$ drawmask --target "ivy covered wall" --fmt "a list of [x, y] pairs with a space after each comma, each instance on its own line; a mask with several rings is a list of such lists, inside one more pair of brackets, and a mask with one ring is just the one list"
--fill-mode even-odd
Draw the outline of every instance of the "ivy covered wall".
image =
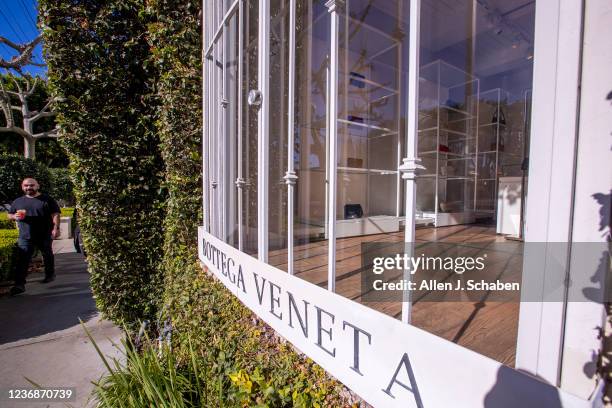
[[117, 322], [133, 323], [154, 316], [162, 291], [161, 261], [163, 236], [162, 225], [166, 195], [163, 185], [163, 162], [154, 121], [155, 107], [153, 95], [156, 75], [148, 61], [150, 56], [143, 0], [120, 0], [97, 2], [85, 0], [41, 0], [39, 4], [50, 90], [53, 95], [62, 99], [56, 106], [61, 145], [68, 151], [72, 168], [79, 219], [87, 252], [92, 287], [98, 308], [108, 317]]
[[69, 150], [75, 175], [78, 205], [81, 212], [86, 248], [91, 257], [92, 282], [99, 306], [107, 316], [132, 320], [151, 316], [157, 304], [163, 321], [170, 321], [172, 329], [172, 351], [186, 367], [192, 346], [198, 355], [206, 406], [236, 406], [313, 407], [350, 405], [343, 396], [344, 388], [310, 360], [298, 354], [237, 300], [225, 287], [203, 271], [197, 259], [197, 227], [201, 224], [202, 172], [201, 140], [202, 130], [201, 2], [184, 0], [109, 1], [103, 6], [85, 1], [42, 0], [51, 87], [55, 95], [67, 98], [58, 108], [64, 146]]

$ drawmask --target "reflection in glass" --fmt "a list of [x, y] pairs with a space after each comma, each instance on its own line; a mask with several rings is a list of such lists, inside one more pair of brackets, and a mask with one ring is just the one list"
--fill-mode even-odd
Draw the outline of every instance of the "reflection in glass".
[[[526, 130], [529, 111], [525, 98], [532, 86], [533, 39], [535, 16], [535, 1], [505, 0], [466, 0], [442, 3], [434, 0], [423, 0], [421, 10], [418, 151], [425, 169], [417, 175], [417, 223], [435, 225], [417, 230], [416, 253], [482, 256], [488, 253], [488, 260], [483, 272], [488, 280], [503, 275], [520, 277], [522, 270], [522, 242], [508, 240], [497, 231], [495, 221], [503, 215], [503, 204], [498, 198], [498, 186], [508, 176], [518, 176], [518, 184], [526, 184], [525, 160], [527, 156]], [[514, 365], [518, 319], [518, 302], [492, 302], [485, 294], [478, 302], [468, 301], [462, 302], [428, 302], [424, 299], [414, 299], [410, 323], [509, 365]], [[504, 250], [508, 245], [515, 247], [511, 254]], [[525, 197], [512, 197], [522, 203]]]

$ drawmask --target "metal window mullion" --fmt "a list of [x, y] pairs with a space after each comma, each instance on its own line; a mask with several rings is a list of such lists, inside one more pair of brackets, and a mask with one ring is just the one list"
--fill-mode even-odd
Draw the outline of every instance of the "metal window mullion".
[[238, 123], [237, 118], [237, 103], [236, 99], [237, 91], [237, 54], [236, 50], [238, 33], [237, 24], [238, 19], [235, 17], [229, 21], [227, 28], [229, 37], [226, 47], [228, 54], [227, 64], [228, 66], [228, 90], [226, 96], [229, 103], [228, 110], [229, 131], [227, 140], [229, 144], [227, 166], [228, 171], [226, 179], [227, 198], [228, 200], [228, 226], [226, 231], [226, 235], [229, 243], [233, 246], [237, 246], [237, 235], [233, 232], [237, 231], [237, 191], [235, 187], [235, 181], [237, 178], [237, 163], [239, 162], [237, 154]]
[[[407, 156], [398, 170], [403, 173], [402, 177], [406, 180], [405, 197], [405, 232], [404, 239], [406, 255], [412, 256], [414, 251], [415, 236], [416, 194], [416, 170], [421, 167], [417, 156], [418, 148], [418, 91], [419, 80], [420, 14], [420, 0], [411, 0], [410, 5], [410, 10], [408, 80], [408, 92], [406, 142], [406, 152]], [[411, 313], [411, 299], [409, 291], [404, 291], [401, 316], [402, 322], [410, 323]], [[404, 270], [404, 279], [411, 280], [411, 275], [409, 270]]]
[[[441, 110], [440, 103], [441, 71], [441, 66], [439, 62], [437, 65], [437, 79], [438, 83], [437, 90], [437, 99], [436, 103], [437, 107], [436, 126], [436, 142], [435, 147], [436, 151], [435, 172], [435, 183], [434, 218], [435, 216], [434, 223], [435, 227], [439, 226], [438, 220], [438, 216], [440, 199], [439, 195], [440, 191], [439, 184], [440, 186], [440, 167], [439, 163], [440, 157], [440, 114]], [[446, 192], [447, 183], [445, 181], [445, 194]], [[448, 136], [446, 142], [448, 144]]]
[[[202, 85], [201, 89], [202, 95], [202, 142], [202, 165], [203, 173], [202, 178], [203, 200], [202, 204], [203, 218], [203, 225], [206, 232], [210, 232], [209, 219], [209, 203], [208, 205], [210, 183], [209, 185], [208, 153], [209, 123], [209, 114], [210, 104], [204, 96], [208, 90], [209, 86], [208, 76], [209, 72], [209, 63], [206, 57], [204, 48], [202, 48]], [[209, 18], [208, 13], [202, 13], [202, 29], [201, 34], [204, 40], [205, 45], [208, 41], [208, 36]]]
[[[401, 82], [402, 72], [402, 48], [401, 43], [397, 42], [396, 44], [397, 50], [397, 59], [398, 63], [396, 81], [396, 89], [398, 93], [396, 97], [397, 133], [397, 138], [396, 142], [397, 146], [396, 159], [397, 166], [399, 167], [401, 160], [401, 150], [402, 146], [400, 134], [401, 99], [401, 88], [402, 80]], [[398, 170], [396, 177], [396, 216], [399, 220], [401, 213], [401, 175]], [[399, 23], [403, 16], [403, 1], [398, 1], [397, 17], [398, 23], [398, 29], [399, 27]]]
[[328, 290], [335, 293], [336, 279], [335, 263], [336, 257], [336, 212], [337, 190], [337, 146], [338, 124], [338, 81], [339, 59], [339, 29], [340, 25], [339, 16], [340, 9], [344, 8], [344, 0], [329, 0], [325, 4], [330, 14], [330, 76], [329, 99], [329, 118], [328, 122], [329, 130], [329, 156], [327, 162], [327, 166], [329, 170], [328, 189], [329, 190], [328, 215]]
[[[399, 93], [402, 88], [402, 71], [401, 67], [402, 59], [402, 49], [398, 44], [397, 49], [397, 58], [399, 66], [397, 72], [397, 88], [398, 94], [395, 103], [397, 105], [396, 109], [397, 121], [397, 150], [396, 154], [397, 166], [399, 167], [402, 155], [402, 144], [400, 134], [400, 118], [402, 109], [401, 100]], [[402, 186], [402, 178], [400, 173], [398, 170], [395, 182], [395, 215], [398, 219], [402, 212], [402, 200], [401, 196]], [[399, 12], [397, 19], [402, 18], [401, 9], [401, 5]]]
[[289, 55], [288, 78], [288, 94], [287, 113], [288, 117], [287, 128], [288, 145], [287, 162], [287, 170], [285, 178], [288, 188], [287, 192], [288, 196], [287, 205], [288, 209], [287, 220], [288, 226], [287, 230], [288, 238], [287, 243], [288, 265], [288, 274], [294, 275], [294, 206], [295, 186], [297, 178], [294, 167], [293, 156], [295, 116], [295, 106], [294, 102], [295, 94], [295, 61], [296, 57], [295, 52], [296, 10], [296, 0], [290, 0], [289, 7]]
[[[214, 48], [217, 57], [214, 64], [218, 64], [216, 73], [217, 73], [216, 79], [217, 83], [216, 90], [217, 128], [217, 134], [215, 139], [216, 145], [216, 154], [217, 158], [215, 167], [217, 184], [216, 193], [216, 203], [217, 213], [215, 216], [217, 238], [223, 238], [222, 227], [222, 220], [224, 219], [222, 203], [222, 190], [223, 184], [221, 166], [224, 158], [222, 145], [223, 145], [224, 126], [225, 122], [224, 113], [221, 103], [223, 96], [224, 73], [223, 60], [223, 39], [221, 38], [216, 44]], [[219, 16], [223, 14], [222, 6], [223, 0], [218, 0], [217, 5], [217, 19], [222, 20]]]
[[[251, 203], [253, 176], [251, 172], [251, 159], [252, 153], [251, 149], [252, 141], [251, 143], [252, 134], [250, 125], [252, 112], [248, 107], [243, 111], [245, 116], [243, 119], [246, 126], [244, 126], [246, 144], [244, 147], [244, 153], [245, 157], [243, 170], [246, 174], [244, 189], [246, 198], [245, 219], [245, 228], [243, 231], [243, 237], [248, 237], [247, 242], [251, 241], [252, 233], [250, 230], [252, 212], [250, 203]], [[249, 59], [250, 45], [251, 41], [250, 32], [251, 22], [251, 13], [250, 2], [255, 0], [244, 0], [249, 2], [244, 9], [246, 15], [244, 19], [244, 29], [243, 34], [247, 39], [247, 43], [244, 50], [244, 58], [248, 63]], [[249, 65], [244, 74], [245, 78], [244, 80], [245, 88], [243, 92], [247, 92], [251, 82], [251, 71]], [[246, 95], [242, 95], [243, 100]], [[250, 245], [247, 250], [251, 250]]]
[[329, 157], [330, 131], [330, 118], [331, 116], [329, 111], [330, 83], [330, 78], [329, 55], [326, 60], [325, 75], [326, 73], [325, 97], [325, 184], [325, 233], [325, 237], [329, 240], [329, 214], [327, 210], [329, 206], [329, 189], [327, 184], [329, 179], [329, 172], [330, 170], [328, 165]]
[[258, 86], [262, 96], [261, 103], [258, 113], [258, 232], [258, 259], [266, 263], [268, 259], [268, 240], [269, 236], [268, 209], [269, 194], [268, 187], [268, 180], [269, 176], [268, 172], [269, 128], [269, 108], [270, 104], [269, 89], [269, 48], [270, 26], [270, 0], [259, 0], [258, 43]]
[[243, 167], [242, 159], [243, 155], [243, 146], [242, 142], [243, 132], [243, 69], [244, 29], [244, 2], [240, 0], [238, 12], [238, 65], [237, 96], [238, 100], [237, 103], [238, 115], [237, 119], [238, 123], [237, 134], [237, 163], [237, 176], [236, 183], [238, 198], [238, 250], [243, 251], [244, 242], [243, 233], [243, 190], [244, 186]]
[[[227, 100], [227, 71], [227, 51], [226, 47], [227, 41], [227, 27], [223, 22], [223, 17], [221, 17], [222, 24], [220, 24], [221, 34], [217, 49], [221, 50], [221, 65], [220, 78], [221, 82], [219, 90], [220, 91], [219, 104], [219, 117], [220, 121], [219, 132], [219, 145], [217, 150], [219, 154], [219, 160], [217, 163], [217, 170], [219, 173], [219, 201], [219, 215], [218, 219], [219, 225], [219, 238], [225, 241], [227, 237], [225, 231], [227, 223], [227, 214], [226, 169], [228, 129]], [[221, 4], [220, 12], [223, 13], [223, 8]]]
[[[206, 49], [205, 56], [209, 56], [214, 46], [219, 40], [221, 38], [224, 26], [228, 24], [229, 20], [235, 13], [238, 9], [238, 6], [245, 0], [235, 0], [225, 14], [220, 20], [218, 24], [212, 25], [217, 28], [210, 41]], [[218, 2], [215, 2], [219, 8], [219, 10], [222, 14], [222, 6], [220, 7], [218, 6]]]
[[[216, 236], [217, 230], [218, 209], [216, 204], [217, 194], [217, 174], [216, 170], [217, 156], [218, 118], [217, 82], [218, 78], [217, 56], [216, 49], [212, 48], [210, 55], [210, 78], [211, 86], [209, 90], [211, 121], [211, 126], [212, 132], [209, 141], [209, 163], [210, 183], [209, 187], [210, 191], [210, 217], [211, 233]], [[213, 1], [211, 17], [211, 30], [216, 24], [216, 11], [218, 1]]]
[[221, 117], [220, 150], [219, 148], [220, 158], [218, 168], [220, 175], [219, 187], [220, 193], [219, 197], [220, 205], [220, 238], [226, 242], [227, 235], [226, 231], [228, 224], [228, 213], [227, 186], [228, 166], [227, 162], [229, 158], [228, 153], [229, 153], [228, 142], [230, 135], [228, 131], [230, 127], [229, 124], [227, 90], [229, 74], [227, 55], [227, 26], [222, 24], [222, 33], [220, 43], [220, 48], [222, 53], [221, 64], [221, 96], [220, 100], [221, 112]]

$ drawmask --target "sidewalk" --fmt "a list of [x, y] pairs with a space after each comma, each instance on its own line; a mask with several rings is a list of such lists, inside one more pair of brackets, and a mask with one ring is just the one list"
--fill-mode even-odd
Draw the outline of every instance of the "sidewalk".
[[76, 408], [85, 406], [93, 388], [91, 382], [99, 379], [105, 372], [103, 364], [79, 323], [79, 317], [89, 330], [104, 354], [117, 357], [121, 355], [111, 342], [120, 343], [121, 331], [109, 321], [101, 319], [92, 296], [84, 257], [74, 251], [71, 239], [54, 241], [57, 280], [48, 284], [40, 283], [44, 276], [41, 272], [29, 275], [25, 293], [16, 297], [0, 297], [0, 394], [0, 408], [17, 407], [65, 407], [63, 403], [34, 403], [30, 401], [10, 401], [6, 399], [6, 388], [33, 388], [24, 376], [44, 387], [75, 387], [77, 400], [68, 403]]

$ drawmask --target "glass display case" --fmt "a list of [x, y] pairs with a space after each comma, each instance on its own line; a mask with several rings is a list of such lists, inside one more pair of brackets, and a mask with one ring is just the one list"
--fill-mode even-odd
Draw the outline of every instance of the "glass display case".
[[387, 13], [376, 15], [363, 14], [367, 9], [367, 3], [350, 2], [348, 10], [342, 17], [344, 27], [341, 31], [338, 105], [337, 210], [337, 237], [399, 231], [400, 202], [399, 198], [400, 178], [398, 171], [401, 149], [400, 142], [401, 105], [400, 100], [402, 48], [402, 34], [398, 27], [396, 8], [399, 2], [388, 2]]
[[474, 222], [474, 200], [478, 130], [478, 108], [479, 80], [468, 73], [440, 59], [420, 67], [418, 154], [425, 169], [418, 173], [417, 184], [417, 215], [422, 220], [431, 220], [435, 226], [442, 226]]
[[496, 216], [497, 193], [499, 189], [499, 177], [522, 177], [521, 167], [524, 154], [524, 100], [513, 95], [501, 88], [496, 88], [479, 93], [479, 98], [477, 158], [475, 208], [477, 216]]

